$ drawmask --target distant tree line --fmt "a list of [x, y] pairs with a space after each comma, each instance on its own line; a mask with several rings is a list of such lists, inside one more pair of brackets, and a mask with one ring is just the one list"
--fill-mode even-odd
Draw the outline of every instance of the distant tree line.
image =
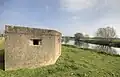
[[[80, 32], [74, 34], [74, 37], [67, 36], [63, 36], [62, 43], [63, 41], [66, 45], [70, 40], [74, 40], [75, 41], [75, 45], [80, 46], [82, 43], [83, 42], [79, 40], [84, 39], [85, 41], [85, 38], [88, 42], [88, 39], [94, 39], [105, 40], [106, 42], [110, 41], [110, 42], [114, 39], [118, 39], [116, 34], [116, 30], [112, 27], [108, 27], [110, 26], [104, 28], [100, 28], [96, 31], [95, 36], [95, 37], [90, 38], [88, 34], [84, 35], [82, 33], [78, 33]], [[96, 42], [94, 41], [96, 40], [92, 41], [92, 42]], [[105, 43], [104, 41], [103, 43]], [[97, 43], [97, 40], [96, 41]], [[100, 41], [100, 43], [101, 43], [101, 42]]]
[[[91, 38], [91, 36], [90, 38], [88, 34], [84, 35], [82, 33], [78, 33], [80, 32], [74, 34], [74, 37], [70, 37], [64, 37], [64, 40], [62, 40], [66, 43], [70, 42], [68, 41], [71, 40], [71, 38], [72, 38], [73, 41], [74, 38], [75, 43], [73, 43], [77, 46], [79, 46], [83, 45], [83, 42], [86, 43], [84, 42], [88, 43], [97, 44], [100, 46], [96, 47], [96, 48], [102, 51], [105, 51], [111, 53], [117, 53], [110, 47], [113, 46], [120, 47], [120, 40], [119, 42], [120, 38], [118, 38], [116, 34], [116, 30], [112, 27], [108, 27], [110, 26], [103, 28], [99, 28], [96, 32], [94, 37]], [[81, 41], [82, 40], [84, 41]]]

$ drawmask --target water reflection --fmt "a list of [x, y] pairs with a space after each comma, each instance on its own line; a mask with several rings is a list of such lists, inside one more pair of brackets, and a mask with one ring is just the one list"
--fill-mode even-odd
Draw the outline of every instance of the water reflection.
[[114, 54], [120, 54], [120, 48], [111, 47], [98, 45], [94, 44], [89, 44], [89, 48], [91, 49], [95, 49], [99, 51], [102, 51]]
[[[96, 50], [105, 52], [113, 54], [119, 54], [120, 56], [120, 48], [111, 47], [99, 45], [94, 44], [86, 43], [81, 42], [79, 46], [79, 47], [83, 48], [96, 49]], [[69, 43], [67, 44], [73, 45], [76, 43], [73, 41], [69, 41]]]
[[95, 46], [94, 49], [96, 49], [96, 50], [108, 53], [113, 54], [117, 54], [116, 50], [112, 48], [113, 47], [99, 45], [100, 46]]
[[87, 43], [82, 42], [82, 44], [81, 42], [79, 47], [84, 48], [89, 48], [89, 44]]

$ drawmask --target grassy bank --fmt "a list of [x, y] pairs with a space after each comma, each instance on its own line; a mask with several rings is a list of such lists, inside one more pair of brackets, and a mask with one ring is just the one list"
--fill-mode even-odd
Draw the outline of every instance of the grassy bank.
[[0, 50], [4, 49], [4, 45], [5, 39], [4, 37], [0, 37]]
[[112, 56], [105, 54], [93, 52], [92, 50], [87, 50], [79, 49], [74, 47], [62, 46], [62, 53], [59, 59], [58, 60], [55, 65], [53, 65], [41, 68], [31, 69], [24, 69], [13, 71], [4, 71], [0, 70], [0, 77], [120, 77], [120, 57], [118, 56]]

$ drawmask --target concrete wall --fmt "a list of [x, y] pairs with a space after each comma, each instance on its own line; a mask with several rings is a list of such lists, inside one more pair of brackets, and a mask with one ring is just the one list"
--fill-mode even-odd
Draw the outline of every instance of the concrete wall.
[[61, 36], [56, 36], [55, 39], [55, 50], [56, 52], [55, 55], [56, 53], [55, 57], [56, 61], [61, 54]]
[[[13, 70], [23, 68], [34, 68], [43, 66], [47, 65], [54, 64], [59, 56], [60, 56], [61, 50], [61, 42], [62, 41], [58, 42], [59, 37], [60, 39], [61, 37], [60, 33], [59, 35], [39, 34], [41, 35], [37, 34], [39, 33], [34, 34], [30, 34], [20, 33], [16, 32], [18, 33], [10, 32], [8, 31], [8, 27], [5, 34], [6, 35], [5, 42], [5, 70]], [[42, 39], [42, 44], [40, 45], [32, 45], [31, 40], [32, 39]]]

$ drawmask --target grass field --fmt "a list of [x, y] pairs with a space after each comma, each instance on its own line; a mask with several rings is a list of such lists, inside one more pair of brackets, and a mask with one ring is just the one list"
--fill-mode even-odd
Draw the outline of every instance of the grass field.
[[62, 53], [60, 57], [56, 63], [55, 65], [52, 65], [45, 67], [33, 69], [22, 69], [14, 71], [6, 71], [0, 70], [0, 77], [120, 77], [120, 57], [118, 56], [112, 56], [105, 54], [94, 52], [92, 51], [94, 50], [87, 50], [79, 49], [74, 47], [62, 46]]

